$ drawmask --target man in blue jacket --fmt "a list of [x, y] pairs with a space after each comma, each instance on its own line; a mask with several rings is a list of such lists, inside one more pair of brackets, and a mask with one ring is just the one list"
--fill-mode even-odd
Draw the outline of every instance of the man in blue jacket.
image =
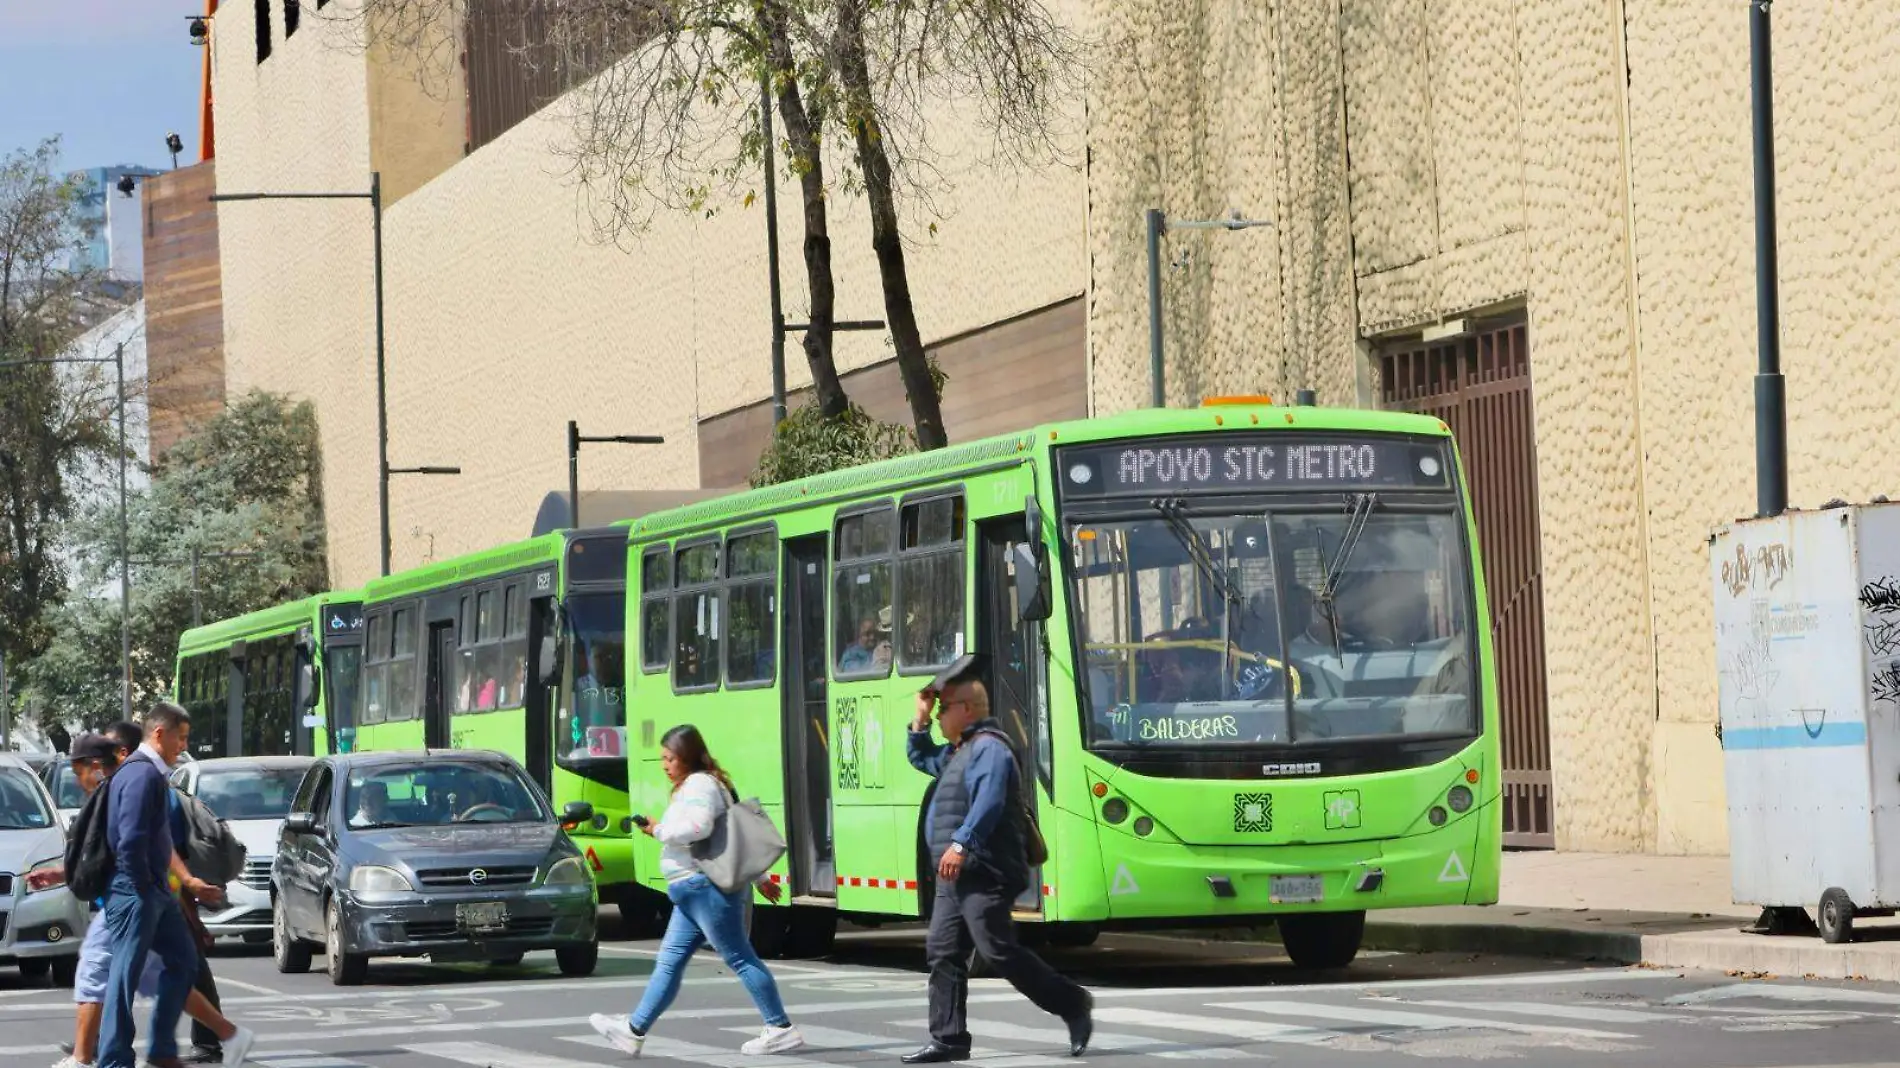
[[104, 914], [113, 955], [104, 1004], [98, 1068], [135, 1068], [133, 1000], [147, 952], [156, 953], [163, 965], [150, 1024], [148, 1061], [156, 1068], [179, 1068], [176, 1027], [198, 969], [198, 954], [170, 884], [174, 847], [170, 825], [167, 771], [189, 742], [190, 718], [181, 706], [161, 701], [144, 716], [144, 738], [137, 750], [123, 762], [107, 784], [108, 831], [116, 868], [107, 893]]
[[[1071, 1056], [1081, 1056], [1092, 1034], [1092, 995], [1020, 945], [1013, 930], [1012, 903], [1030, 884], [1026, 814], [1020, 791], [1025, 788], [1010, 744], [991, 712], [987, 690], [979, 680], [985, 660], [973, 653], [959, 658], [920, 693], [906, 748], [913, 767], [938, 779], [925, 820], [930, 859], [936, 866], [936, 887], [927, 941], [930, 1043], [900, 1059], [907, 1064], [962, 1061], [970, 1058], [971, 1038], [967, 1026], [968, 959], [972, 946], [1025, 997], [1067, 1024]], [[929, 737], [932, 707], [946, 744], [936, 746]]]

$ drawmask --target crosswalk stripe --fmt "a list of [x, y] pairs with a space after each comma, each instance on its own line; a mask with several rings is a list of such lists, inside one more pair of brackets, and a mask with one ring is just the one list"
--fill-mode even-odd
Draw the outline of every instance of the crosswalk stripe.
[[596, 1068], [598, 1062], [584, 1062], [519, 1050], [481, 1042], [436, 1042], [407, 1044], [398, 1047], [410, 1052], [483, 1068]]
[[[744, 1055], [736, 1049], [710, 1046], [652, 1034], [643, 1047], [642, 1059], [669, 1059], [704, 1065], [710, 1068], [751, 1068], [768, 1062], [774, 1068], [831, 1068], [830, 1063], [796, 1055], [776, 1054], [766, 1058]], [[617, 1054], [614, 1049], [597, 1036], [563, 1036], [564, 1041], [583, 1044]]]
[[1505, 1002], [1487, 1001], [1479, 1005], [1466, 1002], [1404, 999], [1406, 1005], [1459, 1009], [1479, 1009], [1480, 1011], [1610, 1023], [1640, 1023], [1678, 1021], [1689, 1018], [1679, 1014], [1605, 1007], [1539, 1003], [1535, 1002]]
[[1317, 1045], [1345, 1037], [1342, 1033], [1321, 1029], [1240, 1018], [1226, 1019], [1182, 1013], [1121, 1007], [1098, 1007], [1094, 1014], [1096, 1020], [1119, 1024], [1204, 1033], [1244, 1042], [1268, 1042]]
[[52, 1044], [33, 1044], [35, 1045], [0, 1046], [0, 1055], [21, 1055], [43, 1053], [60, 1053], [59, 1047]]
[[1263, 1001], [1259, 1002], [1230, 1002], [1208, 1005], [1207, 1008], [1226, 1009], [1354, 1023], [1435, 1030], [1458, 1028], [1475, 1028], [1539, 1034], [1558, 1034], [1576, 1037], [1607, 1038], [1630, 1038], [1635, 1036], [1625, 1033], [1552, 1025], [1533, 1024], [1468, 1017], [1344, 1006], [1320, 1003]]
[[[1170, 1058], [1259, 1059], [1254, 1055], [1220, 1046], [1186, 1046], [1179, 1042], [1130, 1034], [1096, 1031], [1091, 1035], [1088, 1052], [1135, 1052]], [[1026, 1026], [986, 1020], [971, 1020], [968, 1026], [973, 1035], [1065, 1048], [1069, 1042], [1067, 1029]]]
[[253, 1052], [247, 1061], [265, 1068], [367, 1068], [363, 1063], [312, 1050], [285, 1050], [270, 1052]]
[[[799, 1029], [808, 1044], [823, 1050], [845, 1050], [863, 1052], [908, 1051], [924, 1044], [925, 1038], [900, 1039], [817, 1025], [798, 1024]], [[1071, 1064], [1071, 1060], [1065, 1056], [1059, 1059], [1048, 1055], [1028, 1054], [972, 1047], [971, 1062], [994, 1068], [1039, 1068]], [[756, 1029], [726, 1028], [727, 1031], [745, 1034], [757, 1034]]]

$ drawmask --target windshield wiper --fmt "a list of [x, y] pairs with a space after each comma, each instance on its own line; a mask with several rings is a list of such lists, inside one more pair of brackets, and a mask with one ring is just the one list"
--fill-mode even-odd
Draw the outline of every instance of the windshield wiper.
[[1227, 667], [1233, 655], [1232, 625], [1235, 607], [1245, 607], [1246, 599], [1231, 574], [1213, 561], [1211, 548], [1182, 513], [1183, 505], [1179, 499], [1157, 498], [1148, 503], [1165, 521], [1170, 531], [1183, 548], [1200, 573], [1220, 591], [1224, 601], [1221, 634], [1225, 647], [1222, 651], [1222, 692], [1226, 693]]
[[1329, 567], [1326, 563], [1323, 545], [1318, 547], [1322, 567], [1327, 571], [1320, 589], [1314, 598], [1324, 606], [1333, 634], [1336, 658], [1344, 662], [1336, 600], [1338, 583], [1377, 503], [1377, 493], [1361, 493], [1349, 496], [1349, 515], [1345, 531], [1342, 535], [1337, 556]]

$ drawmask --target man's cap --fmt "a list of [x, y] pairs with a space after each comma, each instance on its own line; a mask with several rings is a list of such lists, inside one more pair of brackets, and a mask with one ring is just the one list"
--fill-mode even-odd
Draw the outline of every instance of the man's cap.
[[102, 734], [89, 732], [74, 740], [70, 748], [69, 756], [72, 761], [85, 761], [98, 760], [109, 761], [115, 758], [119, 745], [112, 739]]
[[978, 652], [971, 652], [958, 657], [932, 679], [930, 685], [931, 690], [940, 692], [951, 684], [972, 681], [980, 681], [987, 668], [988, 655]]

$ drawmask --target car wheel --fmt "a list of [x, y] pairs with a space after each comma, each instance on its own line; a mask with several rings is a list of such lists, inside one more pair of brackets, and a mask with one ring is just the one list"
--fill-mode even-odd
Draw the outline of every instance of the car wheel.
[[30, 980], [40, 980], [45, 978], [49, 970], [49, 964], [45, 959], [33, 958], [20, 958], [18, 962], [18, 969], [23, 977]]
[[345, 986], [361, 985], [366, 975], [367, 965], [366, 955], [348, 952], [338, 904], [333, 900], [326, 907], [326, 943], [327, 971], [334, 985]]
[[51, 961], [51, 972], [53, 985], [57, 988], [70, 988], [75, 984], [78, 961], [77, 955], [55, 958]]
[[564, 976], [578, 978], [591, 976], [596, 969], [599, 948], [597, 941], [580, 944], [558, 947], [556, 951], [557, 963], [560, 971]]
[[279, 902], [273, 910], [272, 946], [274, 963], [278, 971], [285, 974], [302, 974], [309, 970], [312, 957], [311, 946], [295, 938], [289, 931], [286, 908]]

